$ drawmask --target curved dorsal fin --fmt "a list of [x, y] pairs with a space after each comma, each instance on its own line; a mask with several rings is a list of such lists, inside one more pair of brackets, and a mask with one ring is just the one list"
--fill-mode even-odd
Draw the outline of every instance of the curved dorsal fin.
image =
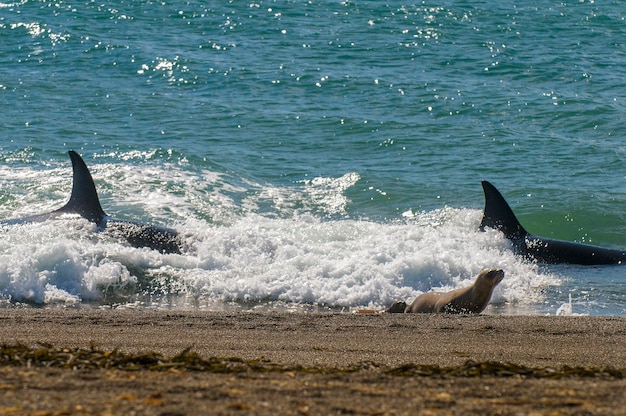
[[525, 237], [528, 233], [519, 222], [509, 205], [497, 189], [490, 183], [482, 180], [482, 184], [485, 196], [485, 205], [483, 218], [480, 225], [480, 229], [484, 231], [485, 226], [499, 230], [504, 233], [507, 238], [511, 240], [517, 240]]
[[88, 220], [97, 224], [101, 222], [106, 215], [101, 206], [99, 200], [93, 179], [83, 159], [74, 151], [70, 149], [69, 154], [72, 162], [73, 170], [73, 185], [70, 199], [65, 206], [57, 210], [57, 212], [63, 212], [76, 213]]

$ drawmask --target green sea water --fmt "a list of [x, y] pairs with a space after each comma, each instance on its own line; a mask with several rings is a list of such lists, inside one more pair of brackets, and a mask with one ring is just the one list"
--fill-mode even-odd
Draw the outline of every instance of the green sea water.
[[497, 185], [527, 229], [535, 234], [626, 249], [626, 150], [624, 112], [626, 105], [626, 14], [620, 2], [423, 1], [419, 2], [336, 1], [178, 2], [154, 1], [21, 1], [0, 3], [0, 217], [4, 219], [48, 211], [65, 203], [72, 185], [67, 150], [79, 151], [90, 167], [106, 211], [121, 217], [174, 226], [185, 234], [193, 251], [183, 256], [164, 256], [100, 238], [87, 227], [60, 227], [56, 224], [7, 230], [0, 248], [0, 298], [9, 304], [139, 304], [150, 307], [301, 306], [321, 305], [332, 309], [382, 305], [429, 290], [464, 286], [484, 267], [502, 267], [508, 273], [487, 313], [554, 313], [572, 297], [573, 313], [626, 315], [625, 273], [623, 267], [542, 266], [518, 259], [498, 233], [477, 233], [483, 202], [481, 179]]

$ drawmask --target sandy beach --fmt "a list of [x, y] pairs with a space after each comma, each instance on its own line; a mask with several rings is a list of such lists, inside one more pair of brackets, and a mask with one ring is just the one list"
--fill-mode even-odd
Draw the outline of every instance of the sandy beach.
[[[472, 316], [324, 313], [176, 311], [105, 309], [48, 309], [12, 308], [0, 310], [0, 342], [5, 346], [0, 361], [0, 415], [37, 414], [134, 414], [157, 415], [219, 414], [626, 414], [626, 317]], [[129, 362], [144, 353], [162, 361], [131, 365], [87, 365], [92, 357], [109, 357], [116, 354]], [[170, 359], [187, 350], [199, 361], [174, 362]], [[21, 360], [6, 353], [19, 345]], [[206, 366], [206, 359], [216, 358], [220, 366]], [[88, 358], [83, 361], [73, 359], [83, 355]]]

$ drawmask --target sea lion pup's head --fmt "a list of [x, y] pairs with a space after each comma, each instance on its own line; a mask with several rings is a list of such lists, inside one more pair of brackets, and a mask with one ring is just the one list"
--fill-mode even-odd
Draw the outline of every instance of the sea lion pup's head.
[[486, 269], [479, 273], [475, 281], [475, 286], [480, 286], [481, 288], [488, 289], [492, 290], [495, 286], [501, 282], [504, 277], [504, 271], [501, 269]]

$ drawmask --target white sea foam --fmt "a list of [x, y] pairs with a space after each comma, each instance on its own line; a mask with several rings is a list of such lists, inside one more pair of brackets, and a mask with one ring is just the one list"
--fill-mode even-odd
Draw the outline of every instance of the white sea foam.
[[354, 220], [322, 221], [314, 217], [279, 219], [250, 214], [242, 217], [231, 226], [214, 226], [198, 220], [190, 220], [180, 227], [192, 249], [184, 255], [163, 255], [152, 250], [132, 248], [103, 234], [95, 233], [93, 227], [84, 220], [64, 220], [15, 227], [5, 232], [7, 237], [0, 260], [0, 287], [4, 298], [22, 302], [43, 303], [93, 301], [130, 302], [144, 292], [156, 299], [169, 296], [183, 297], [183, 305], [201, 304], [214, 306], [222, 302], [254, 302], [281, 301], [286, 303], [319, 304], [335, 307], [382, 307], [398, 299], [409, 300], [420, 293], [432, 289], [447, 290], [468, 285], [482, 269], [496, 267], [506, 269], [506, 277], [493, 294], [493, 302], [527, 302], [540, 300], [542, 286], [559, 284], [555, 277], [540, 274], [535, 266], [520, 261], [508, 249], [508, 244], [496, 233], [480, 233], [476, 231], [478, 212], [469, 210], [446, 209], [425, 215], [449, 218], [443, 224], [425, 225], [414, 223], [385, 224]]
[[508, 245], [497, 233], [477, 233], [478, 216], [476, 211], [444, 209], [437, 216], [451, 218], [442, 225], [429, 226], [409, 223], [385, 224], [355, 220], [321, 221], [310, 219], [268, 219], [252, 215], [246, 216], [231, 227], [210, 230], [197, 241], [199, 264], [182, 278], [194, 288], [198, 297], [221, 300], [245, 299], [256, 300], [272, 299], [288, 302], [320, 303], [336, 306], [368, 306], [381, 307], [399, 299], [409, 299], [429, 289], [450, 289], [471, 284], [477, 273], [486, 268], [501, 267], [507, 271], [507, 277], [496, 290], [493, 300], [523, 302], [540, 297], [541, 285], [557, 283], [551, 276], [540, 276], [535, 266], [520, 261], [507, 249]]
[[[217, 307], [229, 302], [255, 305], [279, 302], [289, 305], [323, 305], [335, 308], [373, 307], [382, 308], [396, 300], [409, 300], [427, 290], [448, 290], [469, 285], [482, 269], [496, 267], [504, 269], [507, 275], [494, 292], [492, 301], [497, 304], [527, 304], [541, 301], [545, 287], [559, 284], [559, 279], [516, 257], [500, 233], [477, 231], [481, 213], [477, 210], [449, 208], [405, 214], [403, 220], [380, 222], [350, 219], [328, 219], [325, 214], [342, 212], [349, 203], [343, 192], [358, 180], [358, 175], [348, 174], [340, 178], [321, 178], [307, 182], [303, 188], [272, 188], [255, 185], [264, 192], [252, 193], [224, 182], [220, 176], [205, 172], [193, 173], [173, 165], [158, 168], [132, 169], [102, 163], [91, 168], [101, 193], [105, 210], [120, 210], [127, 216], [135, 214], [158, 223], [172, 221], [190, 247], [184, 255], [162, 254], [152, 250], [132, 248], [106, 234], [98, 233], [93, 225], [82, 219], [66, 218], [42, 223], [3, 227], [0, 260], [0, 299], [39, 304], [92, 302], [108, 304], [132, 304], [157, 305], [175, 298], [175, 306]], [[13, 171], [19, 182], [41, 182], [36, 190], [44, 195], [56, 195], [70, 188], [67, 169], [60, 171], [51, 172]], [[54, 202], [39, 202], [31, 195], [23, 193], [13, 200], [20, 214], [34, 214], [47, 211], [63, 204], [68, 196]], [[249, 208], [266, 203], [271, 194], [298, 201], [297, 208], [275, 204], [271, 215], [260, 214]], [[248, 201], [245, 209], [237, 206], [236, 198]], [[213, 221], [214, 216], [229, 217], [228, 221]], [[3, 218], [12, 217], [3, 203]]]
[[568, 295], [568, 302], [564, 303], [556, 310], [555, 315], [560, 316], [584, 316], [588, 314], [574, 312], [574, 306], [572, 300], [572, 295], [570, 292]]

